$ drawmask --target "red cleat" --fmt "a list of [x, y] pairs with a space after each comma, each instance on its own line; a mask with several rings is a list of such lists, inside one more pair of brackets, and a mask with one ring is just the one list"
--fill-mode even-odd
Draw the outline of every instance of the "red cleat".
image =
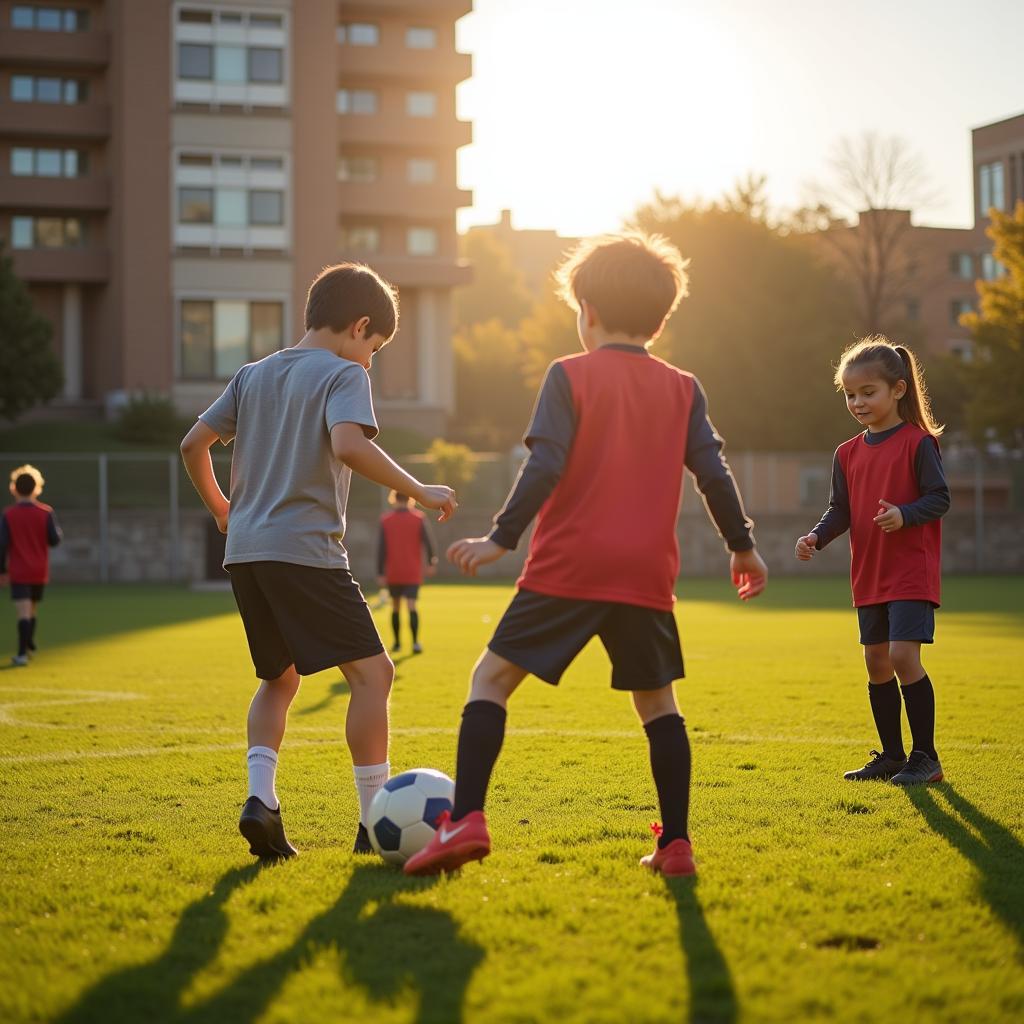
[[[640, 864], [667, 877], [681, 877], [696, 875], [696, 867], [690, 842], [680, 838], [673, 841], [663, 848], [657, 846], [653, 854], [641, 858]], [[654, 823], [651, 827], [656, 837], [660, 837], [662, 830], [661, 825]]]
[[438, 820], [437, 830], [427, 846], [409, 858], [402, 869], [406, 875], [430, 875], [457, 870], [469, 862], [482, 859], [490, 853], [490, 838], [483, 811], [471, 812], [457, 822], [452, 822], [450, 811], [443, 811]]

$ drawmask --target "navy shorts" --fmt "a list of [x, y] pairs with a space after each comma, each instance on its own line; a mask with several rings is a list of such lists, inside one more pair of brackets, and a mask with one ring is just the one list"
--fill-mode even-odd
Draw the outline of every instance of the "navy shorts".
[[11, 599], [15, 601], [24, 600], [30, 600], [37, 603], [43, 599], [45, 584], [38, 584], [16, 583], [10, 583]]
[[612, 663], [612, 688], [629, 691], [659, 689], [676, 679], [684, 677], [683, 660], [675, 616], [670, 612], [619, 603], [561, 598], [520, 589], [503, 616], [488, 646], [491, 651], [550, 684], [556, 685], [573, 660], [594, 636], [600, 637]]
[[293, 663], [299, 675], [308, 675], [328, 668], [382, 653], [384, 649], [359, 585], [348, 570], [311, 567], [289, 563], [266, 561], [228, 565], [232, 587], [243, 623], [256, 675], [262, 679], [276, 679]]
[[388, 591], [392, 599], [404, 598], [417, 600], [420, 587], [420, 584], [388, 584]]
[[860, 630], [860, 641], [864, 646], [896, 641], [914, 641], [928, 644], [933, 643], [935, 630], [934, 607], [931, 602], [918, 600], [902, 600], [857, 607]]

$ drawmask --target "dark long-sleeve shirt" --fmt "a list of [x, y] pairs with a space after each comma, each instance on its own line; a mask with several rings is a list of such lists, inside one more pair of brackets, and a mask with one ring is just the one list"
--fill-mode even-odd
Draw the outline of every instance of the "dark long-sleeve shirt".
[[[563, 367], [557, 363], [551, 367], [536, 403], [531, 422], [524, 440], [530, 452], [503, 507], [496, 517], [490, 539], [505, 548], [514, 550], [521, 536], [559, 482], [568, 458], [576, 428], [576, 416], [570, 383]], [[755, 546], [751, 536], [752, 523], [745, 515], [736, 484], [722, 453], [724, 443], [708, 418], [706, 396], [696, 380], [688, 427], [685, 464], [693, 475], [710, 514], [730, 551], [745, 551]], [[646, 351], [632, 346], [607, 346], [635, 353], [638, 358], [650, 358]]]
[[[938, 445], [934, 438], [928, 437], [921, 442], [915, 453], [914, 468], [921, 497], [913, 502], [899, 506], [905, 527], [919, 526], [942, 517], [950, 507], [950, 491], [945, 477]], [[829, 504], [820, 521], [813, 531], [818, 538], [817, 549], [822, 549], [850, 528], [850, 506], [848, 485], [837, 455], [833, 459]], [[876, 433], [867, 432], [864, 436], [868, 445], [880, 444], [906, 425], [901, 423], [891, 429]]]

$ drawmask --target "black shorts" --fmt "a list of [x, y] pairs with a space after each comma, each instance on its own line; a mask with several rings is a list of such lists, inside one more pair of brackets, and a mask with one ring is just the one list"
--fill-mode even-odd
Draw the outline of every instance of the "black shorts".
[[931, 602], [919, 600], [905, 600], [857, 607], [861, 644], [870, 645], [898, 641], [914, 641], [928, 644], [933, 643], [935, 630], [934, 607]]
[[420, 587], [420, 584], [387, 584], [391, 599], [405, 598], [413, 600], [417, 600]]
[[674, 613], [620, 603], [561, 598], [520, 589], [503, 616], [488, 646], [491, 651], [554, 686], [577, 655], [595, 635], [600, 638], [612, 663], [612, 688], [629, 691], [658, 689], [684, 676], [683, 658]]
[[276, 679], [293, 663], [299, 675], [308, 675], [334, 666], [380, 654], [384, 649], [361, 590], [348, 570], [319, 568], [281, 562], [264, 561], [228, 565], [232, 587], [243, 623], [257, 676], [262, 679]]
[[15, 601], [24, 600], [30, 600], [37, 603], [43, 599], [45, 584], [38, 584], [18, 583], [12, 582], [10, 585], [11, 599]]

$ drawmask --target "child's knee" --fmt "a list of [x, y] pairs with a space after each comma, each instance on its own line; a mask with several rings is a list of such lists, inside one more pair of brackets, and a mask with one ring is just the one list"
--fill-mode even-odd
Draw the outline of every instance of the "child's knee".
[[367, 696], [374, 695], [388, 699], [395, 676], [395, 666], [385, 652], [372, 658], [342, 666], [342, 671], [354, 696], [361, 692]]
[[284, 673], [275, 679], [271, 680], [266, 680], [267, 685], [271, 687], [275, 692], [288, 696], [291, 700], [297, 693], [301, 682], [301, 678], [293, 665], [288, 668]]
[[889, 650], [885, 644], [865, 645], [864, 652], [865, 661], [870, 677], [876, 678], [882, 675], [891, 675], [892, 667]]
[[890, 645], [889, 656], [897, 675], [902, 683], [916, 682], [921, 672], [920, 648], [918, 644], [903, 642], [895, 642]]
[[656, 690], [640, 690], [632, 692], [632, 699], [634, 707], [642, 723], [646, 723], [660, 717], [679, 713], [674, 694], [674, 687], [671, 683]]

